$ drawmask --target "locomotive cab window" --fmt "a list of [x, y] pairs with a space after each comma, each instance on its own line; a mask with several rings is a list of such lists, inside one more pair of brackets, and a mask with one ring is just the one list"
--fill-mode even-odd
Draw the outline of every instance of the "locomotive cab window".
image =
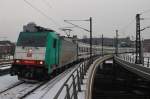
[[58, 39], [54, 39], [53, 44], [53, 48], [56, 48], [57, 40]]
[[48, 33], [28, 33], [22, 32], [21, 34], [20, 32], [19, 38], [17, 44], [17, 46], [23, 46], [38, 47], [45, 47], [46, 46], [47, 34]]

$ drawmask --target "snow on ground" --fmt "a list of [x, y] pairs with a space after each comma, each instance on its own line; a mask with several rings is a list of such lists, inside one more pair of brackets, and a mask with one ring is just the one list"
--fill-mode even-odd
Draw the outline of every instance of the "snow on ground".
[[105, 63], [113, 63], [113, 60], [106, 60]]
[[5, 76], [0, 76], [0, 91], [2, 91], [17, 83], [18, 82], [19, 82], [18, 78], [16, 76], [4, 75]]
[[[27, 97], [25, 98], [28, 99], [53, 99], [54, 97], [57, 93], [64, 83], [72, 73], [77, 67], [76, 67], [71, 70], [69, 70], [69, 74], [68, 72], [65, 77], [60, 77], [60, 80], [59, 78], [57, 83], [55, 82], [51, 83], [48, 85], [42, 86], [42, 87], [38, 89], [30, 95]], [[10, 87], [10, 86], [14, 86], [13, 85], [20, 82], [16, 76], [4, 75], [5, 76], [0, 76], [0, 91], [2, 91]], [[88, 72], [84, 78], [82, 86], [81, 84], [81, 89], [82, 91], [78, 93], [78, 99], [85, 99], [86, 81], [87, 83]], [[65, 96], [66, 94], [66, 88], [64, 88], [61, 94], [61, 96]], [[72, 78], [71, 81], [67, 82], [69, 83], [67, 84], [72, 83]], [[62, 99], [62, 97], [57, 98], [60, 99]], [[13, 92], [18, 92], [14, 90]], [[73, 74], [76, 75], [76, 74], [77, 73]], [[14, 99], [13, 96], [12, 99]], [[1, 96], [0, 98], [1, 99]]]
[[[75, 69], [75, 68], [71, 70], [70, 71], [65, 77], [64, 77], [60, 79], [57, 83], [51, 85], [54, 85], [52, 86], [46, 86], [51, 88], [50, 89], [46, 89], [42, 87], [37, 90], [31, 94], [31, 95], [26, 98], [27, 99], [53, 99], [54, 97], [57, 93], [61, 87], [68, 78], [72, 73]], [[65, 94], [64, 92], [63, 94]]]
[[35, 84], [27, 83], [23, 83], [19, 85], [1, 94], [0, 95], [0, 99], [18, 99], [23, 96], [23, 95], [27, 93], [38, 86], [40, 83], [33, 83]]
[[85, 99], [85, 94], [87, 82], [88, 77], [89, 73], [87, 72], [85, 76], [84, 75], [83, 84], [81, 86], [81, 92], [78, 93], [78, 99]]

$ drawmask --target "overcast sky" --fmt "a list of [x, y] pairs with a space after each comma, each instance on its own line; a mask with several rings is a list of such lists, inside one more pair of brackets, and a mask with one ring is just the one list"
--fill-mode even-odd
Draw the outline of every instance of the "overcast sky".
[[[0, 37], [7, 37], [7, 39], [12, 41], [16, 41], [20, 31], [22, 31], [22, 26], [28, 23], [29, 22], [34, 22], [39, 25], [53, 29], [57, 31], [61, 34], [64, 35], [64, 33], [60, 31], [59, 30], [58, 28], [67, 26], [71, 26], [67, 24], [62, 20], [71, 19], [87, 19], [91, 16], [93, 19], [93, 36], [96, 37], [101, 36], [99, 35], [104, 34], [105, 37], [114, 37], [115, 35], [115, 30], [118, 29], [120, 37], [127, 36], [135, 36], [135, 15], [142, 12], [150, 9], [150, 0], [26, 0], [29, 2], [34, 6], [36, 7], [45, 14], [54, 20], [56, 22], [54, 22], [47, 18], [42, 15], [22, 0], [0, 0]], [[80, 37], [89, 33], [86, 32], [82, 30], [74, 28], [72, 34], [76, 34]], [[88, 22], [73, 22], [76, 24], [80, 25], [85, 28], [89, 29], [89, 25]], [[145, 38], [150, 38], [150, 29], [148, 29], [142, 32], [142, 36]], [[144, 27], [150, 25], [150, 20], [146, 20], [141, 23], [142, 27]], [[150, 18], [150, 11], [142, 14], [142, 17]]]

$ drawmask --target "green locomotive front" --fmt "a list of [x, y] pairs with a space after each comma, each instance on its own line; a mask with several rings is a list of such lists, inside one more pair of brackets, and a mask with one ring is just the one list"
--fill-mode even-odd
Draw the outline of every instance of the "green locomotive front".
[[16, 46], [15, 51], [14, 57], [14, 61], [12, 65], [11, 71], [11, 75], [18, 75], [18, 78], [21, 79], [38, 80], [42, 80], [49, 79], [53, 72], [54, 73], [55, 73], [65, 68], [66, 65], [71, 63], [75, 61], [77, 57], [77, 46], [76, 42], [72, 39], [58, 36], [55, 31], [46, 29], [35, 25], [34, 24], [30, 24], [25, 27], [24, 31], [20, 33]]

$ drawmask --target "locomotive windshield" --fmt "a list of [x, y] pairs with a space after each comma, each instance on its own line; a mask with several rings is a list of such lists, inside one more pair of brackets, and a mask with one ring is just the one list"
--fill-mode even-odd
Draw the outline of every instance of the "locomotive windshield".
[[46, 45], [47, 37], [47, 33], [27, 33], [23, 32], [21, 33], [20, 33], [17, 44], [17, 46], [23, 46], [38, 47], [45, 47]]

